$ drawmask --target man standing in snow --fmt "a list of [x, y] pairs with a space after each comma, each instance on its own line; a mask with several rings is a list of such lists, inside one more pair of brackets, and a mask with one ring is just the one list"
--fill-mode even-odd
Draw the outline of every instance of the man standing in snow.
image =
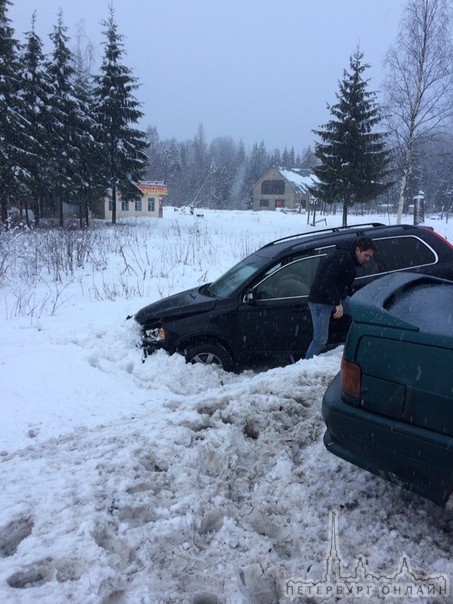
[[357, 239], [337, 244], [335, 251], [326, 257], [317, 270], [308, 298], [308, 305], [312, 316], [313, 332], [313, 337], [304, 359], [309, 359], [323, 351], [328, 341], [330, 316], [334, 310], [333, 319], [339, 319], [345, 314], [349, 314], [349, 298], [351, 294], [351, 288], [356, 275], [356, 268], [369, 261], [373, 255], [376, 248], [371, 238], [367, 237], [358, 237]]

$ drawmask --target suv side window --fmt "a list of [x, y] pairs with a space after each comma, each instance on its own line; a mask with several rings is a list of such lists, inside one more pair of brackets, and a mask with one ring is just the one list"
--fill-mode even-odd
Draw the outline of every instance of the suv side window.
[[[379, 248], [372, 257], [369, 261], [362, 265], [356, 268], [356, 278], [377, 274], [383, 271], [382, 266], [378, 261], [379, 257]], [[377, 242], [373, 239], [374, 243]]]
[[278, 270], [273, 272], [256, 286], [255, 291], [255, 295], [256, 299], [276, 299], [308, 296], [313, 279], [320, 261], [326, 254], [311, 256], [307, 256], [286, 264]]
[[437, 263], [437, 256], [433, 249], [421, 239], [415, 236], [410, 235], [390, 238], [376, 239], [374, 241], [376, 245], [378, 258], [383, 270], [386, 271], [398, 270]]
[[[377, 261], [376, 256], [373, 256], [368, 262], [361, 266], [356, 266], [356, 277], [362, 277], [366, 276], [380, 273], [382, 269], [380, 267]], [[336, 246], [328, 246], [330, 247], [318, 248], [318, 253], [324, 253], [328, 255], [336, 250]]]
[[375, 244], [377, 249], [372, 259], [357, 269], [357, 278], [371, 276], [376, 274], [400, 270], [437, 263], [437, 256], [433, 249], [425, 242], [416, 236], [410, 235], [402, 236], [382, 238], [372, 238]]

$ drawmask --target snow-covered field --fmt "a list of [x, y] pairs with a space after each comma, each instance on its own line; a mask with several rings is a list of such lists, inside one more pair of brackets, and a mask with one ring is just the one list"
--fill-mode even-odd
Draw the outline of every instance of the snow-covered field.
[[[78, 232], [40, 234], [19, 232], [0, 235], [0, 317], [1, 323], [0, 394], [0, 603], [85, 604], [272, 604], [289, 602], [453, 601], [452, 513], [334, 457], [322, 445], [324, 427], [320, 412], [322, 393], [339, 368], [342, 348], [312, 360], [262, 372], [226, 373], [216, 367], [188, 366], [181, 357], [157, 353], [142, 363], [137, 325], [126, 317], [153, 300], [215, 278], [249, 252], [274, 238], [313, 229], [302, 214], [198, 211], [198, 217], [165, 208], [164, 219], [121, 224], [114, 228], [94, 228], [81, 239]], [[453, 241], [453, 223], [434, 219], [425, 222]], [[448, 587], [437, 596], [419, 576], [443, 578]], [[300, 596], [290, 599], [285, 588], [289, 579], [299, 580]], [[344, 575], [332, 579], [332, 553]], [[327, 226], [339, 225], [341, 216], [326, 216]], [[366, 220], [388, 222], [387, 216], [371, 216]], [[364, 222], [364, 216], [350, 216], [350, 223]], [[375, 577], [388, 578], [384, 588]], [[362, 581], [343, 578], [356, 574]], [[406, 572], [389, 581], [401, 568]]]

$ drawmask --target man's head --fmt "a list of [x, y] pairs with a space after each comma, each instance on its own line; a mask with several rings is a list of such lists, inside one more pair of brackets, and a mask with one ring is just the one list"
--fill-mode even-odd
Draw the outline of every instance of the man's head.
[[361, 265], [369, 261], [373, 256], [376, 247], [373, 241], [370, 237], [363, 237], [358, 238], [355, 243], [355, 254], [357, 262]]

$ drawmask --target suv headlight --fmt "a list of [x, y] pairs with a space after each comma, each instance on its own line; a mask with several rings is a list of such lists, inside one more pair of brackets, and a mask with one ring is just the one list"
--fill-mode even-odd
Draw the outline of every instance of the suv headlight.
[[147, 340], [153, 342], [160, 342], [164, 340], [165, 340], [165, 331], [163, 327], [156, 327], [158, 328], [146, 329], [145, 329], [143, 333], [144, 335], [144, 340]]

